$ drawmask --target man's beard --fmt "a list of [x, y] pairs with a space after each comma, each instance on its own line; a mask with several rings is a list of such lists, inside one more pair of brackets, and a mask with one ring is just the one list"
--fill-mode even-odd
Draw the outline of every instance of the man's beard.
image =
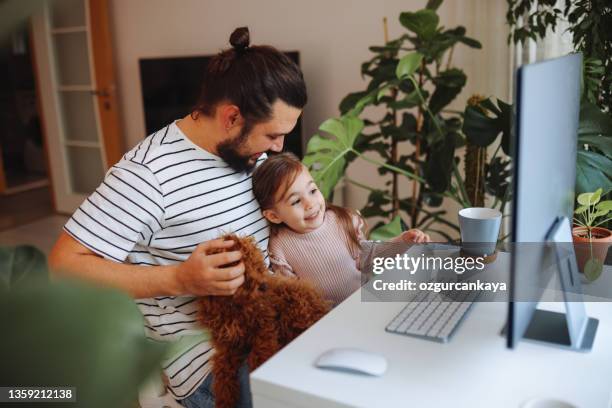
[[256, 161], [250, 162], [250, 156], [244, 156], [238, 151], [246, 142], [248, 138], [248, 135], [252, 127], [246, 123], [245, 123], [242, 128], [239, 135], [232, 139], [223, 141], [217, 145], [217, 153], [230, 167], [239, 172], [245, 171], [250, 172], [255, 166]]

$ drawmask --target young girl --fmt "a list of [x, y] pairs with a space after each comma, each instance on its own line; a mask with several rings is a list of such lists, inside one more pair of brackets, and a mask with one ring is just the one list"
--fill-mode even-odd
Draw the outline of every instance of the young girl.
[[[362, 285], [362, 275], [358, 268], [358, 258], [361, 247], [360, 242], [366, 239], [364, 232], [365, 222], [356, 211], [327, 203], [314, 182], [308, 170], [293, 154], [283, 153], [269, 158], [256, 169], [253, 175], [253, 189], [255, 197], [259, 202], [264, 215], [272, 224], [269, 247], [271, 267], [274, 272], [309, 280], [322, 290], [326, 298], [337, 304], [346, 298]], [[429, 242], [429, 236], [416, 228], [401, 234], [392, 240], [418, 243]]]

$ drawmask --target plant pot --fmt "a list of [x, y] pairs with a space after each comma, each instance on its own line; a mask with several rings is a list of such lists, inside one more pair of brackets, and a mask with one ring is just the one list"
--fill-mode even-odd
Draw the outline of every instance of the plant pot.
[[592, 257], [601, 264], [605, 261], [608, 250], [612, 243], [612, 231], [604, 228], [596, 227], [591, 229], [592, 238], [590, 241], [587, 235], [587, 228], [583, 227], [574, 227], [572, 231], [574, 246], [579, 270], [584, 273], [586, 264]]

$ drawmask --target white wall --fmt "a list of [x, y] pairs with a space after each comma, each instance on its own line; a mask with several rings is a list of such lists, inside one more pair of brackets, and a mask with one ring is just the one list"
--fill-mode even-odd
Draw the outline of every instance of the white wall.
[[[127, 149], [146, 136], [138, 70], [138, 58], [210, 54], [228, 46], [229, 35], [236, 26], [249, 25], [252, 43], [273, 45], [282, 50], [298, 50], [301, 54], [301, 64], [308, 88], [309, 102], [304, 112], [303, 125], [304, 137], [313, 135], [323, 120], [338, 113], [337, 107], [343, 96], [350, 92], [365, 89], [366, 83], [360, 77], [360, 64], [371, 56], [367, 46], [383, 44], [382, 18], [388, 16], [390, 38], [396, 37], [405, 31], [398, 22], [399, 12], [416, 10], [425, 6], [426, 0], [309, 0], [111, 0], [112, 31], [114, 38], [119, 94]], [[442, 23], [448, 28], [464, 24], [468, 35], [482, 42], [484, 50], [475, 50], [459, 45], [454, 52], [454, 65], [464, 69], [468, 77], [467, 86], [454, 105], [456, 109], [463, 109], [467, 97], [475, 92], [485, 95], [494, 95], [508, 101], [510, 55], [506, 41], [507, 29], [505, 22], [506, 0], [446, 0], [439, 11]], [[380, 182], [367, 164], [359, 163], [349, 169], [352, 176], [376, 184]], [[358, 207], [363, 204], [366, 194], [350, 186], [347, 190], [347, 204]]]

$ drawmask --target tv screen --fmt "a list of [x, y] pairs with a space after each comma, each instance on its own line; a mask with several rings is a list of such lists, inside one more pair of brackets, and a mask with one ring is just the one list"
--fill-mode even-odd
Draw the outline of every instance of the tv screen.
[[[140, 59], [139, 64], [146, 130], [147, 134], [151, 134], [177, 119], [184, 117], [194, 106], [199, 94], [206, 65], [212, 56], [189, 56], [187, 57], [155, 58]], [[302, 154], [301, 131], [301, 117], [292, 132], [286, 136], [284, 150], [292, 152], [301, 158]], [[287, 56], [299, 65], [299, 52], [285, 52]]]

